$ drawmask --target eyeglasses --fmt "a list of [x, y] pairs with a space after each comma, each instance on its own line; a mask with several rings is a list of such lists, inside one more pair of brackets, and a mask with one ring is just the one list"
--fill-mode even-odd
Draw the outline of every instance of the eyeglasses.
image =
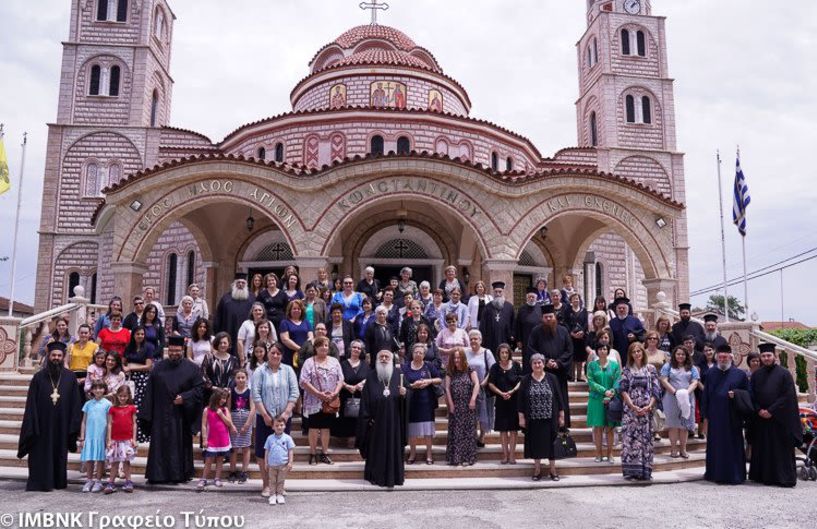
[[658, 340], [658, 338], [656, 337], [648, 337], [647, 340]]

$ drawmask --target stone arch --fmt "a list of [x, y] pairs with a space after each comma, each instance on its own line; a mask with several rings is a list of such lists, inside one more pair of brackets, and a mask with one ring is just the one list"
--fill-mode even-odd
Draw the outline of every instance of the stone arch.
[[99, 244], [95, 241], [78, 241], [68, 245], [59, 252], [54, 261], [54, 271], [51, 298], [51, 304], [56, 305], [64, 303], [73, 294], [65, 291], [70, 273], [75, 272], [79, 273], [81, 285], [83, 277], [89, 277], [96, 272], [99, 265]]
[[630, 178], [647, 186], [667, 196], [672, 196], [672, 189], [670, 178], [661, 163], [651, 157], [642, 155], [633, 155], [622, 159], [615, 166], [614, 173]]

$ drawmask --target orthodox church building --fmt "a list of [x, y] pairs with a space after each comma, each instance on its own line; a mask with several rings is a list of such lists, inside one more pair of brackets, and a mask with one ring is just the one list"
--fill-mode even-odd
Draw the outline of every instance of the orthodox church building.
[[579, 94], [576, 104], [577, 145], [543, 155], [530, 140], [508, 128], [472, 116], [468, 91], [446, 72], [433, 53], [396, 28], [375, 23], [351, 28], [318, 49], [290, 93], [292, 112], [240, 125], [220, 141], [171, 124], [172, 89], [171, 58], [175, 17], [168, 0], [72, 0], [69, 37], [64, 43], [57, 117], [49, 129], [40, 232], [36, 310], [65, 303], [77, 285], [100, 304], [119, 294], [128, 308], [131, 296], [147, 286], [156, 287], [160, 302], [174, 306], [191, 282], [199, 283], [212, 306], [237, 272], [277, 272], [294, 263], [305, 278], [315, 278], [318, 267], [359, 278], [368, 264], [386, 278], [408, 264], [417, 279], [439, 284], [445, 267], [452, 263], [471, 288], [478, 279], [511, 283], [515, 300], [536, 277], [546, 275], [550, 287], [561, 286], [564, 274], [572, 273], [587, 300], [623, 287], [641, 310], [663, 290], [671, 303], [688, 296], [688, 253], [683, 156], [676, 148], [673, 82], [668, 72], [664, 18], [653, 14], [650, 0], [587, 0], [587, 28], [576, 45]]

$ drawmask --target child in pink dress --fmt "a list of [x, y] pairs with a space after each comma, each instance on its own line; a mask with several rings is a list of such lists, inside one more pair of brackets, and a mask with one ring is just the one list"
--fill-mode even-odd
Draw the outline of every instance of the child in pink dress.
[[230, 432], [236, 435], [237, 429], [232, 422], [228, 408], [229, 391], [219, 388], [214, 388], [207, 408], [203, 411], [202, 420], [202, 446], [205, 463], [202, 478], [197, 485], [197, 489], [200, 493], [206, 488], [213, 463], [215, 462], [215, 476], [212, 483], [217, 487], [222, 487], [221, 476], [224, 457], [230, 455], [231, 451]]

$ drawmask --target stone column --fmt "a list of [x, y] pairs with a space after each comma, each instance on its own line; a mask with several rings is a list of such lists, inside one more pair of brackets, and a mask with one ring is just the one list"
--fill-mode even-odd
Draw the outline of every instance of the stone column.
[[518, 264], [516, 260], [490, 259], [483, 260], [483, 269], [484, 271], [483, 278], [490, 292], [490, 284], [495, 281], [502, 281], [506, 283], [506, 287], [504, 292], [507, 301], [513, 303], [513, 272]]
[[205, 271], [203, 284], [201, 285], [202, 296], [207, 303], [210, 313], [210, 317], [212, 317], [219, 299], [219, 295], [217, 279], [217, 275], [219, 264], [213, 261], [203, 261], [201, 264]]
[[22, 319], [14, 317], [2, 316], [0, 319], [0, 372], [16, 372], [18, 369], [18, 361], [20, 345], [20, 325]]
[[134, 296], [142, 293], [143, 281], [143, 277], [149, 268], [144, 264], [135, 262], [120, 262], [110, 264], [114, 277], [115, 293], [123, 299], [123, 304], [126, 308]]
[[[72, 336], [77, 336], [79, 324], [87, 323], [87, 308], [86, 306], [90, 301], [84, 297], [85, 290], [81, 285], [74, 288], [73, 296], [68, 299], [69, 303], [75, 303], [79, 305], [77, 309], [71, 312], [69, 316], [69, 330]], [[123, 298], [123, 305], [126, 306], [127, 300], [129, 298]]]
[[[301, 288], [303, 289], [307, 283], [317, 280], [319, 268], [324, 268], [329, 272], [330, 264], [327, 256], [294, 256], [295, 262], [298, 269], [301, 280]], [[354, 270], [352, 273], [356, 285], [362, 275], [355, 275]], [[342, 270], [340, 273], [343, 274]]]
[[[657, 279], [646, 279], [641, 282], [647, 288], [647, 304], [651, 307], [656, 304], [660, 304], [660, 308], [667, 308], [674, 309], [676, 304], [673, 298], [677, 282], [675, 279], [655, 278]], [[652, 328], [657, 318], [653, 311], [646, 311], [642, 314], [648, 329]]]

